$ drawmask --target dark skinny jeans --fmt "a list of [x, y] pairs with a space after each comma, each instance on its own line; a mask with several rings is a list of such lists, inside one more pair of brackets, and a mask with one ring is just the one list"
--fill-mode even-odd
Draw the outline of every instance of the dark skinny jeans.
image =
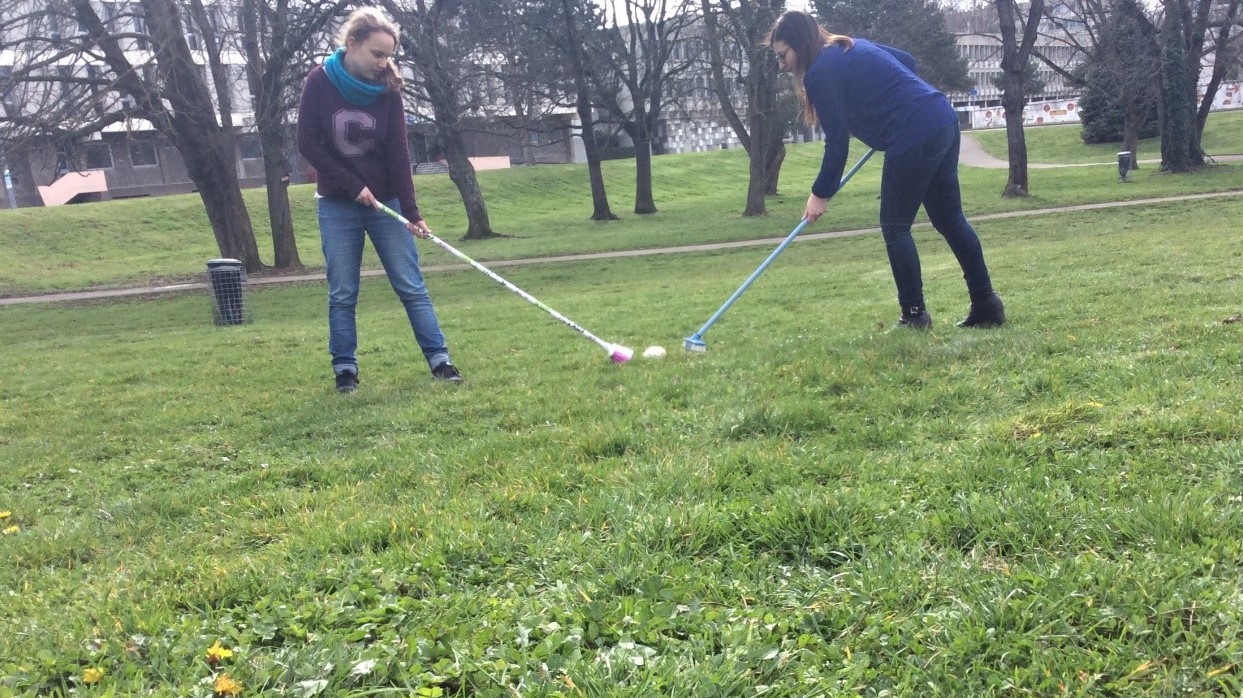
[[993, 292], [990, 278], [978, 236], [964, 215], [958, 176], [959, 151], [961, 136], [957, 124], [951, 124], [921, 144], [898, 153], [885, 153], [881, 188], [880, 224], [897, 290], [899, 302], [904, 312], [925, 309], [920, 259], [910, 230], [921, 203], [935, 229], [944, 237], [962, 269], [970, 297], [974, 300], [986, 297]]

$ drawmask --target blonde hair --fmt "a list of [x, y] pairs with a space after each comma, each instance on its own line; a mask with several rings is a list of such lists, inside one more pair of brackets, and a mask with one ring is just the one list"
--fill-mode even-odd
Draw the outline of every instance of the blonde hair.
[[798, 78], [795, 82], [795, 91], [799, 99], [804, 122], [808, 125], [815, 125], [817, 117], [815, 110], [806, 94], [802, 79], [808, 69], [824, 47], [831, 45], [838, 45], [848, 50], [855, 44], [850, 36], [833, 34], [819, 25], [811, 15], [798, 11], [789, 11], [782, 14], [776, 21], [764, 41], [764, 45], [770, 47], [776, 40], [786, 44], [794, 55], [793, 73]]
[[[377, 31], [385, 33], [392, 37], [396, 46], [400, 44], [400, 27], [375, 7], [362, 7], [351, 13], [340, 31], [338, 40], [341, 46], [347, 47], [350, 41], [361, 43]], [[399, 92], [404, 81], [391, 60], [380, 74], [380, 80], [385, 86], [387, 92]]]

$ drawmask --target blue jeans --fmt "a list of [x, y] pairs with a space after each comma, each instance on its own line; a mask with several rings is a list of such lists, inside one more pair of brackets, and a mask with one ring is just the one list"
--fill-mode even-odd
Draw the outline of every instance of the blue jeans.
[[880, 224], [898, 294], [899, 302], [904, 311], [924, 308], [922, 276], [918, 253], [911, 234], [911, 228], [921, 203], [934, 227], [944, 237], [962, 269], [969, 293], [973, 300], [986, 297], [993, 292], [990, 278], [978, 236], [964, 215], [958, 176], [960, 133], [957, 123], [948, 126], [919, 145], [898, 153], [885, 153], [881, 190]]
[[[329, 350], [335, 374], [347, 370], [358, 373], [356, 315], [365, 232], [369, 234], [392, 287], [403, 304], [416, 339], [430, 368], [449, 360], [448, 350], [419, 268], [417, 249], [412, 235], [403, 224], [386, 214], [353, 201], [318, 198], [318, 214], [328, 285]], [[399, 211], [399, 202], [395, 199], [384, 203]]]

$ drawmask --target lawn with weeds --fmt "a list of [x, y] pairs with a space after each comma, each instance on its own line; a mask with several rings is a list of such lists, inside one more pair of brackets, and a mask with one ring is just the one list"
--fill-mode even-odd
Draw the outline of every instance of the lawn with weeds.
[[[553, 165], [478, 173], [495, 229], [508, 237], [459, 243], [466, 222], [460, 200], [446, 174], [416, 177], [421, 209], [436, 233], [480, 261], [782, 237], [798, 223], [823, 152], [822, 143], [790, 145], [781, 175], [781, 196], [769, 197], [767, 218], [742, 218], [747, 172], [746, 154], [740, 150], [665, 156], [653, 159], [654, 194], [659, 214], [633, 215], [634, 161], [608, 161], [604, 170], [612, 207], [622, 220], [604, 223], [590, 221], [591, 199], [585, 165]], [[105, 202], [52, 209], [0, 210], [0, 296], [102, 287], [203, 280], [205, 261], [220, 256], [198, 194]], [[1150, 168], [1134, 175], [1131, 183], [1119, 184], [1114, 165], [1030, 171], [1030, 198], [1002, 199], [1007, 170], [962, 167], [964, 200], [969, 216], [1130, 199], [1243, 189], [1243, 163], [1228, 162], [1191, 175], [1165, 176]], [[852, 230], [877, 226], [880, 157], [871, 160], [833, 201], [827, 214], [809, 231]], [[296, 236], [302, 262], [313, 270], [322, 267], [312, 185], [289, 187]], [[262, 258], [272, 260], [266, 198], [262, 189], [245, 191]], [[1243, 152], [1243, 133], [1234, 114], [1212, 114], [1204, 138], [1232, 144], [1230, 152]], [[1035, 163], [1045, 142], [1065, 140], [1059, 130], [1029, 129], [1028, 142]], [[458, 261], [432, 244], [421, 245], [425, 265]], [[368, 246], [366, 267], [380, 269]], [[851, 161], [863, 152], [857, 143]]]
[[465, 385], [432, 384], [397, 301], [382, 279], [365, 280], [360, 310], [361, 387], [353, 396], [334, 393], [328, 364], [322, 283], [253, 288], [253, 324], [216, 329], [204, 292], [134, 301], [0, 307], [6, 379], [0, 385], [0, 695], [313, 696], [1238, 696], [1243, 689], [1243, 375], [1239, 228], [1243, 203], [1237, 198], [1187, 202], [991, 221], [979, 230], [1012, 323], [993, 332], [954, 329], [966, 305], [959, 268], [935, 232], [918, 231], [933, 330], [890, 333], [897, 306], [881, 240], [875, 235], [795, 243], [706, 335], [707, 354], [685, 354], [680, 345], [764, 258], [763, 249], [551, 264], [508, 269], [511, 280], [610, 342], [668, 347], [669, 357], [613, 366], [601, 349], [474, 271], [430, 273], [428, 282]]

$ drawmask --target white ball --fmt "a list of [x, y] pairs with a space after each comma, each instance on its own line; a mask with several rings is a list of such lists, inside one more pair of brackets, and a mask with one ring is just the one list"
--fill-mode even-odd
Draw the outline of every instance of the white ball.
[[644, 349], [643, 356], [646, 358], [660, 358], [666, 356], [666, 350], [660, 346], [651, 346]]

